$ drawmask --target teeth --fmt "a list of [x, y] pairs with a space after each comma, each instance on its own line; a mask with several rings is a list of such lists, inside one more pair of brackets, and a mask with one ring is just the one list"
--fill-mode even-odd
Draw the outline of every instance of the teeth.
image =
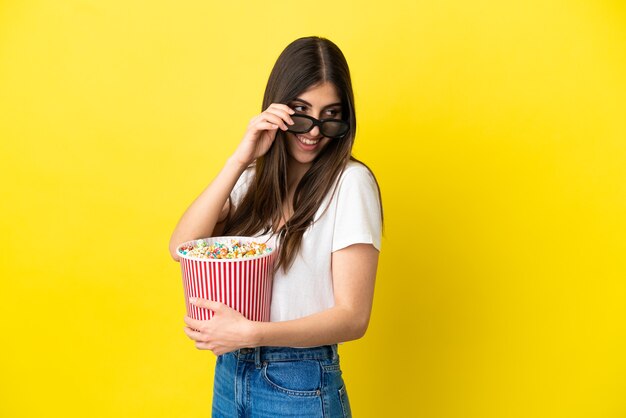
[[317, 144], [320, 140], [321, 139], [315, 140], [311, 140], [298, 136], [296, 137], [303, 143], [307, 145], [312, 145]]

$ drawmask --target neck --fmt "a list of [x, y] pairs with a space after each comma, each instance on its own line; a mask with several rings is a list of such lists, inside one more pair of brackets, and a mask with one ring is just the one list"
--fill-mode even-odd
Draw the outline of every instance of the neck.
[[290, 158], [288, 162], [288, 190], [293, 191], [304, 175], [308, 171], [312, 164], [313, 163], [308, 163], [304, 164], [294, 160]]

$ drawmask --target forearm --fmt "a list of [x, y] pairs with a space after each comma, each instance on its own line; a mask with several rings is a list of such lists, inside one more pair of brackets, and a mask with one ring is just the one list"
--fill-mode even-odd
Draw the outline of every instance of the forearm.
[[370, 244], [356, 244], [332, 253], [332, 260], [335, 306], [324, 311], [294, 320], [279, 322], [252, 322], [252, 340], [256, 346], [282, 346], [303, 347], [333, 344], [358, 339], [364, 335], [368, 325], [373, 303], [374, 286], [379, 252]]
[[337, 306], [315, 314], [293, 320], [278, 322], [255, 322], [253, 328], [253, 340], [255, 346], [276, 346], [307, 347], [333, 344], [357, 339], [362, 337], [366, 331], [369, 320], [369, 312], [359, 312], [346, 308]]
[[233, 158], [229, 158], [225, 165], [208, 187], [201, 193], [183, 214], [171, 236], [169, 248], [173, 258], [177, 261], [176, 247], [184, 242], [202, 237], [206, 237], [211, 235], [219, 219], [219, 216], [224, 205], [238, 179], [245, 169], [247, 167]]

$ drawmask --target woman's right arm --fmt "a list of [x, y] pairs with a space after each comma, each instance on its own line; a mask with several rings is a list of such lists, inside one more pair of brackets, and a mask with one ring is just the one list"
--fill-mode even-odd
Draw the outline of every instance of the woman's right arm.
[[186, 241], [211, 236], [218, 222], [223, 210], [227, 208], [228, 204], [227, 200], [236, 182], [247, 166], [232, 157], [227, 160], [225, 165], [216, 177], [209, 185], [184, 212], [171, 236], [169, 247], [171, 255], [175, 261], [179, 261], [179, 257], [176, 251], [177, 246]]
[[266, 111], [251, 119], [245, 135], [235, 152], [227, 161], [225, 165], [216, 177], [188, 208], [182, 216], [172, 234], [169, 245], [170, 254], [176, 262], [180, 259], [176, 251], [177, 246], [184, 242], [204, 237], [212, 236], [223, 212], [227, 211], [229, 203], [227, 200], [235, 184], [245, 169], [257, 158], [266, 153], [274, 141], [277, 129], [287, 130], [286, 123], [293, 124], [290, 115], [295, 112], [284, 104], [271, 104]]

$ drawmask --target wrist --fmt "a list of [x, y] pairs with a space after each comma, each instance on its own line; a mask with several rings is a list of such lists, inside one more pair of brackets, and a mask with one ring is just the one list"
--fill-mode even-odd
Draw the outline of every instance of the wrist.
[[263, 344], [262, 331], [261, 327], [262, 323], [255, 321], [249, 321], [249, 325], [247, 334], [247, 338], [250, 343], [248, 346], [251, 347], [255, 347], [262, 346]]
[[240, 158], [235, 154], [232, 154], [227, 160], [226, 164], [242, 172], [252, 163], [250, 162]]

